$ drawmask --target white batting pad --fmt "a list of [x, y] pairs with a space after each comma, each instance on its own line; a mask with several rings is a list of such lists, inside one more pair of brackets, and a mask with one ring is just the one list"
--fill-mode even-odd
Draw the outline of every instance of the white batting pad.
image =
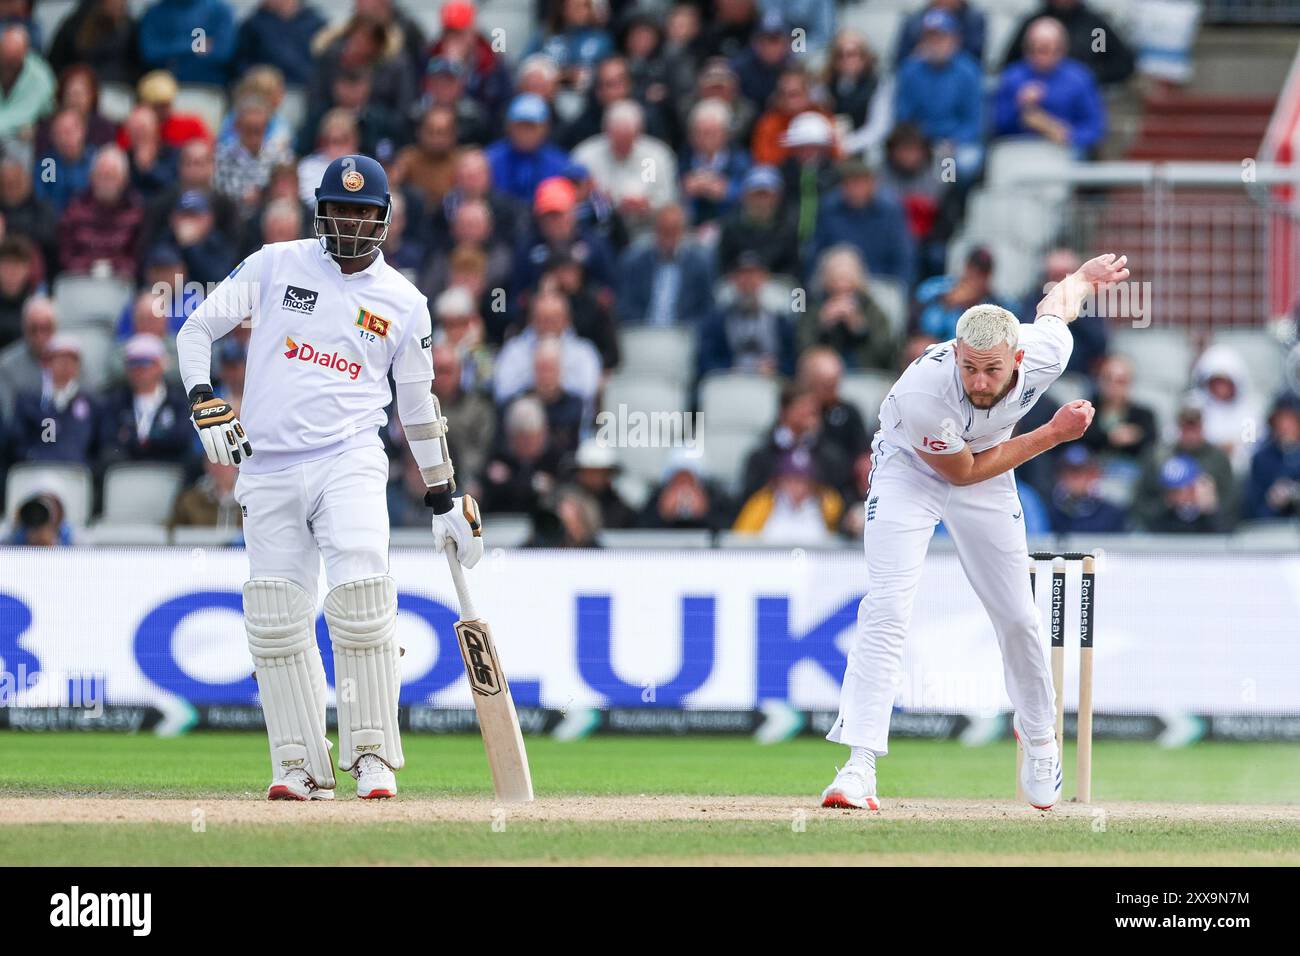
[[326, 596], [325, 611], [333, 646], [340, 745], [339, 768], [349, 771], [361, 755], [374, 754], [395, 770], [404, 766], [398, 724], [398, 701], [400, 688], [399, 651], [396, 641], [397, 598], [395, 581], [386, 574], [337, 586]]
[[336, 786], [326, 731], [327, 690], [323, 664], [313, 633], [314, 605], [304, 590], [290, 580], [275, 578], [255, 578], [244, 584], [243, 597], [245, 624], [270, 742], [274, 779], [295, 768], [305, 769], [321, 788], [330, 789]]

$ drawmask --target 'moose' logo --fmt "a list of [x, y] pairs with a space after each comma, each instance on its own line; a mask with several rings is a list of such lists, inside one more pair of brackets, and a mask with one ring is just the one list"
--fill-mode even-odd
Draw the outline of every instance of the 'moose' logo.
[[320, 352], [308, 342], [298, 343], [291, 338], [285, 337], [286, 350], [284, 354], [286, 359], [302, 361], [321, 366], [346, 374], [351, 380], [356, 381], [362, 367], [360, 363], [350, 360], [338, 353]]
[[319, 294], [315, 291], [293, 286], [287, 285], [281, 307], [304, 313], [313, 313]]

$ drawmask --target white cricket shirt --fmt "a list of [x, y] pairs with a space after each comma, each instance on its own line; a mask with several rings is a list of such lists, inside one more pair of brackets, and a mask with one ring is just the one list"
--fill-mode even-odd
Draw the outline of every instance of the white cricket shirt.
[[1066, 367], [1074, 344], [1067, 323], [1055, 316], [1043, 316], [1032, 324], [1021, 324], [1019, 347], [1025, 349], [1016, 383], [992, 409], [974, 408], [966, 394], [955, 358], [955, 339], [931, 346], [903, 372], [883, 401], [880, 412], [880, 428], [872, 445], [877, 465], [892, 454], [902, 454], [930, 475], [936, 474], [916, 452], [920, 450], [932, 454], [954, 454], [969, 446], [973, 454], [987, 450], [1009, 439], [1017, 422], [1024, 417]]
[[[266, 473], [354, 448], [381, 444], [378, 433], [393, 395], [387, 378], [391, 367], [395, 383], [432, 381], [431, 320], [426, 298], [379, 255], [365, 270], [347, 276], [314, 238], [267, 245], [243, 261], [186, 320], [206, 330], [209, 343], [251, 317], [245, 390], [238, 414], [253, 447], [253, 455], [240, 465], [244, 473]], [[186, 389], [209, 382], [209, 357], [187, 343], [200, 340], [183, 329], [177, 340]]]

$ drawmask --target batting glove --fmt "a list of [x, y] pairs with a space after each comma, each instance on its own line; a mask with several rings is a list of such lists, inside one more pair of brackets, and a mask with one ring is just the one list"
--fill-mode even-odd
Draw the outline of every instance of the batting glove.
[[433, 508], [432, 530], [434, 537], [434, 550], [443, 551], [448, 540], [456, 544], [456, 554], [459, 561], [465, 568], [473, 568], [484, 555], [480, 510], [476, 501], [470, 494], [454, 499], [449, 491], [431, 491], [426, 494], [426, 503]]
[[235, 416], [233, 407], [225, 400], [214, 396], [210, 388], [198, 386], [190, 394], [192, 419], [209, 461], [222, 465], [240, 464], [241, 460], [252, 456], [252, 450], [243, 427]]

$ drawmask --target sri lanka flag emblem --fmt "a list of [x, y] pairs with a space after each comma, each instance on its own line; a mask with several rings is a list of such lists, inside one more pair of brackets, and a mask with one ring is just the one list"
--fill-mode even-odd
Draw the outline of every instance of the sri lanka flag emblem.
[[299, 348], [298, 344], [290, 338], [286, 336], [285, 342], [286, 348], [285, 357], [291, 359], [295, 358], [298, 354]]
[[361, 307], [357, 316], [356, 325], [361, 328], [374, 333], [382, 337], [386, 337], [389, 329], [389, 320], [378, 316]]

